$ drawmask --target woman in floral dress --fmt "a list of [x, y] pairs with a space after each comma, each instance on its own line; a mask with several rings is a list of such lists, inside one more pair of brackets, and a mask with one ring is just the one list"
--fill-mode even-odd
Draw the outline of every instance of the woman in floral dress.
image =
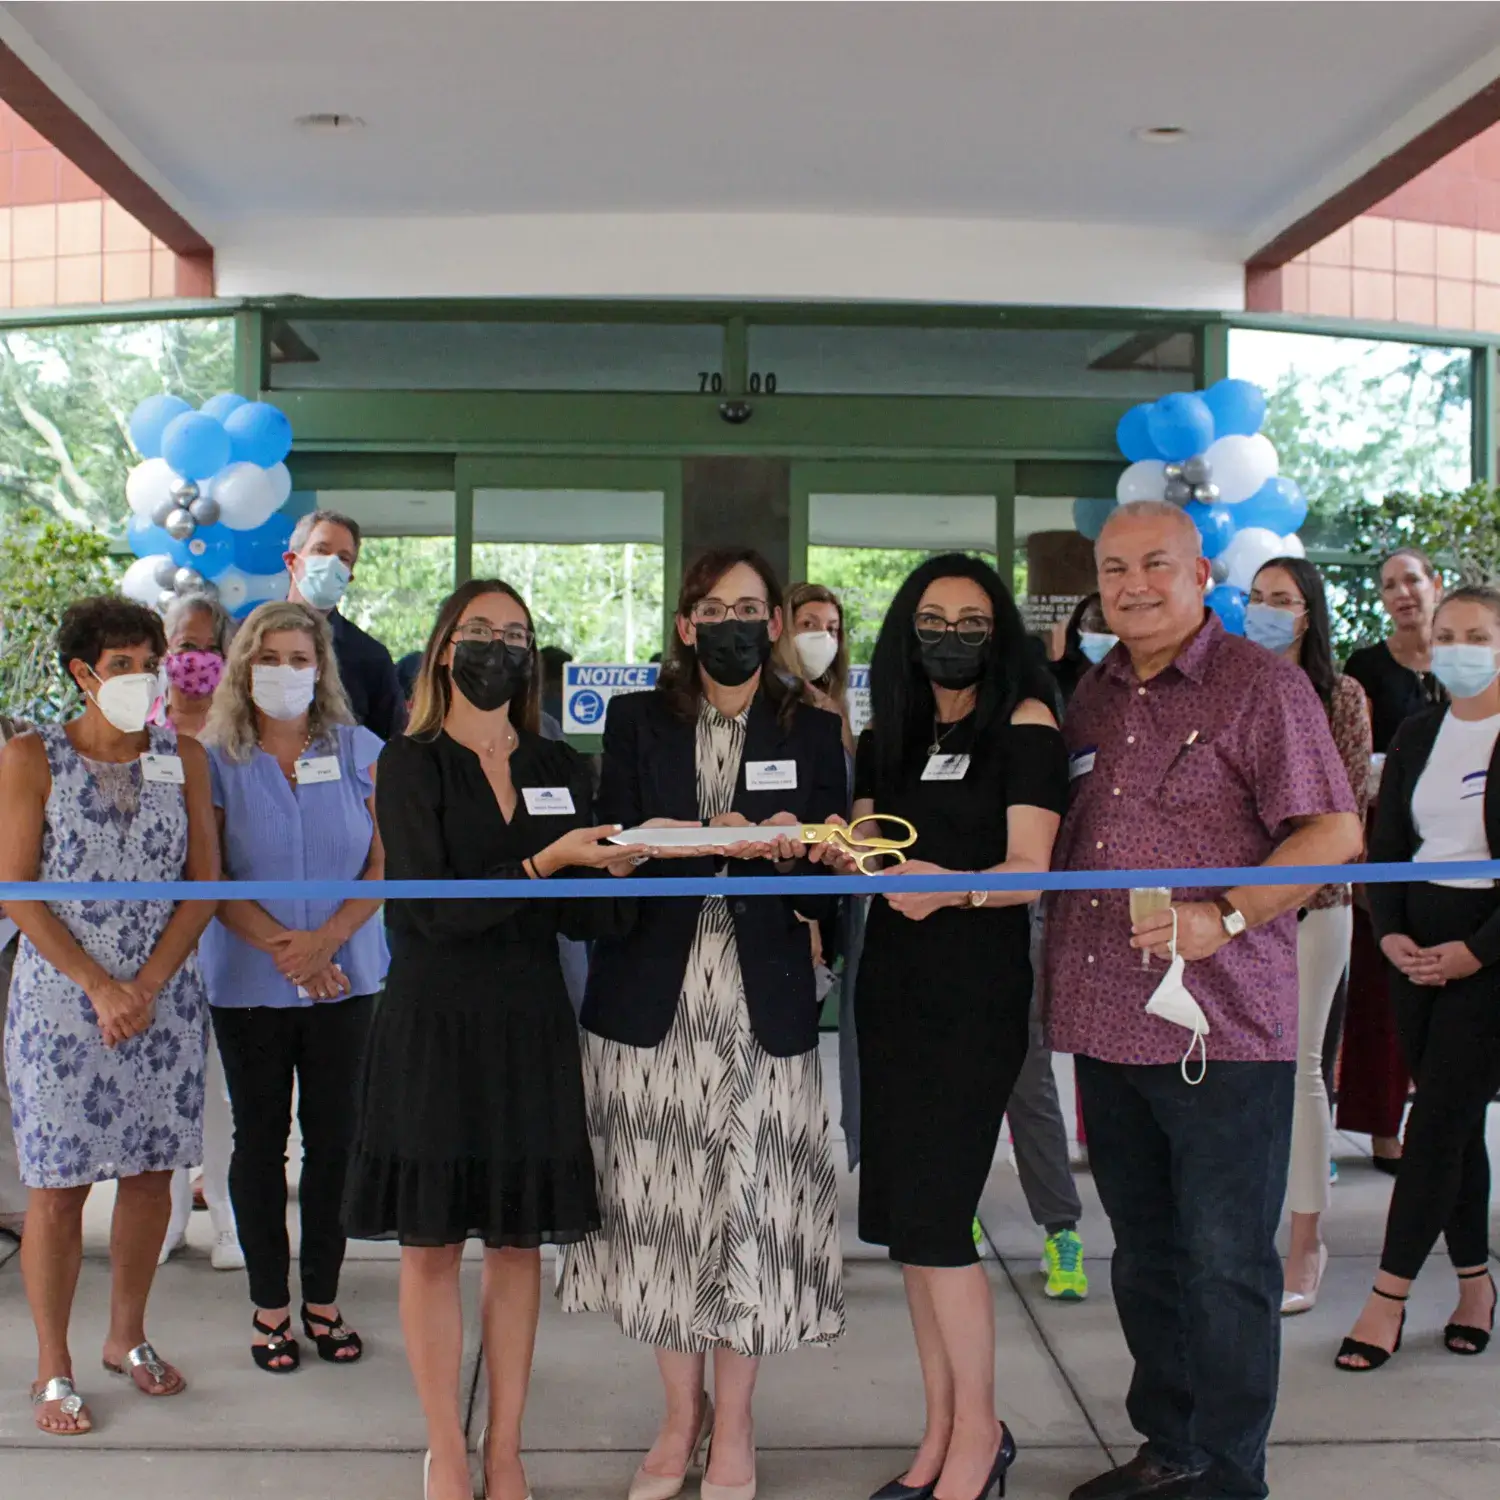
[[[5, 1049], [21, 1178], [30, 1192], [20, 1261], [38, 1337], [39, 1368], [31, 1397], [39, 1430], [62, 1437], [90, 1432], [93, 1422], [74, 1386], [67, 1331], [81, 1261], [83, 1207], [93, 1183], [115, 1180], [110, 1321], [103, 1345], [104, 1369], [129, 1377], [146, 1396], [173, 1396], [184, 1388], [183, 1376], [160, 1357], [145, 1336], [145, 1310], [170, 1209], [170, 1172], [201, 1160], [207, 1002], [193, 951], [216, 903], [127, 900], [6, 903], [21, 933], [8, 1010]], [[85, 697], [82, 716], [17, 737], [0, 752], [0, 881], [214, 880], [218, 869], [207, 760], [197, 743], [148, 724], [165, 640], [156, 615], [117, 597], [75, 603], [65, 615], [57, 637], [61, 666]]]

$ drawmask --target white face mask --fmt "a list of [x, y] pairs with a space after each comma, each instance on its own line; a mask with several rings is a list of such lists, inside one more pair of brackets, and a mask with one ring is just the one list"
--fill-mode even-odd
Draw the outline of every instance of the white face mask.
[[313, 700], [317, 677], [316, 668], [284, 666], [254, 665], [251, 674], [251, 696], [256, 706], [270, 717], [282, 720], [296, 719], [306, 712]]
[[89, 668], [99, 685], [97, 691], [89, 694], [106, 720], [121, 733], [136, 733], [144, 729], [159, 694], [158, 676], [153, 673], [129, 673], [102, 679]]
[[[1172, 956], [1168, 971], [1146, 1004], [1147, 1013], [1194, 1033], [1180, 1064], [1183, 1080], [1190, 1085], [1201, 1084], [1206, 1074], [1206, 1045], [1203, 1039], [1210, 1033], [1209, 1023], [1200, 1005], [1188, 991], [1183, 983], [1184, 959], [1177, 952], [1177, 912], [1173, 908]], [[1197, 1077], [1189, 1076], [1188, 1066], [1195, 1049], [1200, 1051], [1200, 1064]]]
[[801, 632], [794, 637], [794, 645], [806, 679], [811, 682], [820, 679], [833, 663], [839, 648], [838, 638], [831, 632], [824, 630]]

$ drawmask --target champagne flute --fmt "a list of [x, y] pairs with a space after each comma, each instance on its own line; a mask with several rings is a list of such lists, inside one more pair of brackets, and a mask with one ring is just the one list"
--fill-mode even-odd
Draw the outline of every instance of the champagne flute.
[[[1151, 916], [1170, 909], [1172, 905], [1172, 892], [1171, 888], [1148, 887], [1144, 888], [1131, 888], [1129, 892], [1129, 914], [1133, 926], [1139, 924]], [[1141, 963], [1144, 970], [1150, 967], [1150, 950], [1143, 950]]]

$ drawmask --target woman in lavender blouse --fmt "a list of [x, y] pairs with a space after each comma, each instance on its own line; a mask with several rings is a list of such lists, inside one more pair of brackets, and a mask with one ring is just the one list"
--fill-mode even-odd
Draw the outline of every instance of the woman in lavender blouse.
[[[389, 963], [378, 900], [297, 899], [225, 901], [200, 950], [235, 1123], [230, 1189], [254, 1306], [252, 1355], [259, 1368], [278, 1375], [297, 1369], [301, 1352], [291, 1333], [285, 1163], [294, 1082], [304, 1145], [300, 1187], [302, 1324], [324, 1361], [351, 1364], [363, 1352], [359, 1336], [343, 1324], [336, 1302], [345, 1244], [339, 1211], [355, 1112], [355, 1086], [374, 1003]], [[236, 635], [205, 731], [225, 876], [237, 880], [380, 880], [385, 858], [374, 818], [374, 766], [383, 742], [352, 721], [323, 619], [302, 605], [278, 602], [257, 607]]]

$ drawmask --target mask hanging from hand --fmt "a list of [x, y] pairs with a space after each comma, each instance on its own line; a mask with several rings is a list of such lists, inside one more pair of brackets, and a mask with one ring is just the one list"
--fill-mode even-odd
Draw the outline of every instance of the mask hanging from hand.
[[[1187, 990], [1184, 983], [1184, 960], [1177, 950], [1177, 913], [1174, 907], [1170, 965], [1167, 972], [1145, 1006], [1147, 1013], [1193, 1033], [1180, 1064], [1183, 1080], [1192, 1087], [1201, 1083], [1206, 1075], [1206, 1044], [1203, 1039], [1210, 1033], [1209, 1023], [1199, 1003]], [[1200, 1054], [1200, 1064], [1197, 1077], [1190, 1076], [1188, 1070], [1195, 1048]]]

